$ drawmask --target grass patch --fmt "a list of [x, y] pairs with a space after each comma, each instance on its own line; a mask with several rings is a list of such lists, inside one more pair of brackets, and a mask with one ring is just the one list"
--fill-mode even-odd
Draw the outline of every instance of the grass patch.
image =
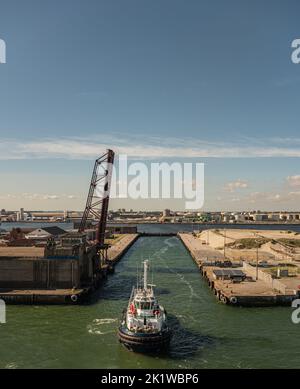
[[279, 242], [283, 244], [294, 248], [299, 247], [300, 247], [300, 239], [293, 239], [285, 238], [282, 238], [278, 239]]
[[275, 277], [277, 276], [277, 269], [284, 270], [288, 270], [289, 274], [289, 276], [295, 276], [299, 274], [300, 274], [300, 268], [295, 265], [289, 264], [284, 265], [286, 266], [278, 266], [267, 268], [264, 269], [264, 272], [268, 273]]
[[269, 239], [265, 238], [243, 238], [230, 243], [226, 244], [226, 247], [228, 247], [236, 249], [252, 249], [259, 248], [264, 244], [270, 241]]

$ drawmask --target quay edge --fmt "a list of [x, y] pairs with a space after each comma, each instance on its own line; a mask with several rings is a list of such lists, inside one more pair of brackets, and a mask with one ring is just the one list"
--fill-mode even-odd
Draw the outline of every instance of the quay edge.
[[177, 235], [197, 266], [201, 275], [207, 282], [209, 287], [220, 302], [227, 305], [245, 307], [260, 307], [283, 306], [291, 306], [292, 301], [297, 298], [297, 294], [283, 294], [274, 290], [267, 294], [261, 294], [257, 293], [253, 294], [244, 294], [234, 293], [227, 287], [225, 283], [219, 280], [217, 282], [213, 277], [212, 268], [204, 265], [204, 261], [208, 259], [200, 254], [201, 253], [194, 248], [190, 240], [186, 239], [186, 236], [192, 237], [192, 233], [178, 233]]
[[77, 288], [48, 288], [50, 289], [23, 287], [14, 288], [10, 287], [0, 288], [0, 297], [6, 304], [17, 305], [73, 305], [87, 303], [94, 291], [98, 289], [106, 278], [108, 273], [113, 272], [114, 266], [120, 261], [123, 256], [136, 241], [139, 237], [139, 234], [129, 234], [123, 237], [116, 248], [108, 252], [109, 265], [104, 265], [99, 273], [99, 277], [96, 284]]

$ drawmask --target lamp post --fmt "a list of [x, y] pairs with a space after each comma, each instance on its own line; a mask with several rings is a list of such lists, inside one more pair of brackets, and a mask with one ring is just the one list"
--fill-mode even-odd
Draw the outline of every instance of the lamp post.
[[[258, 280], [258, 241], [259, 240], [255, 239], [256, 245], [256, 280]], [[254, 234], [257, 239], [257, 233], [255, 232]]]
[[224, 227], [224, 262], [226, 258], [226, 230]]

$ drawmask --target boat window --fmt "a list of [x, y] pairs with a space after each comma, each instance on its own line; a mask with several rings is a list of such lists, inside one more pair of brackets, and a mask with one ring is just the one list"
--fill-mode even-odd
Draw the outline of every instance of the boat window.
[[143, 310], [147, 310], [151, 309], [151, 305], [150, 302], [141, 302], [141, 309]]

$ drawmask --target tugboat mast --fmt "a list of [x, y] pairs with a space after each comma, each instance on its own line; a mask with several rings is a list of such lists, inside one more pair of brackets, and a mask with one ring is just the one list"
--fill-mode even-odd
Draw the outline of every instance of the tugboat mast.
[[148, 260], [145, 260], [144, 263], [144, 290], [147, 291], [148, 287], [147, 276], [148, 278]]

